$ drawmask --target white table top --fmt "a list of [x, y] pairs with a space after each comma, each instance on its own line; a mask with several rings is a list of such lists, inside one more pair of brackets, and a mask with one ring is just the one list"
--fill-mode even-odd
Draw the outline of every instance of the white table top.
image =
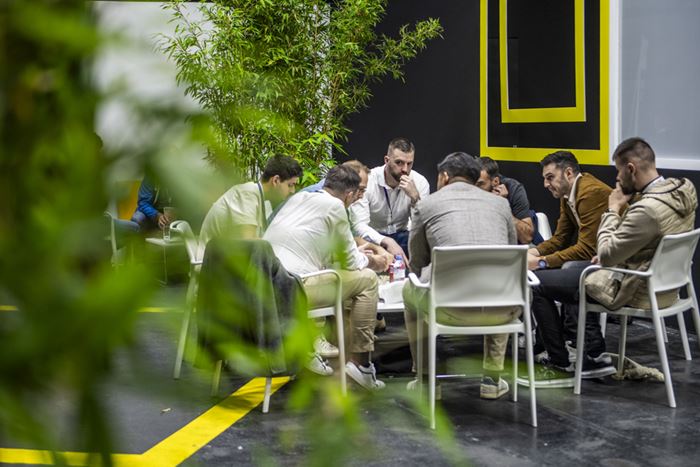
[[145, 239], [147, 243], [164, 247], [184, 244], [181, 238], [172, 238], [172, 236], [170, 240], [164, 240], [163, 238], [155, 237], [149, 237]]

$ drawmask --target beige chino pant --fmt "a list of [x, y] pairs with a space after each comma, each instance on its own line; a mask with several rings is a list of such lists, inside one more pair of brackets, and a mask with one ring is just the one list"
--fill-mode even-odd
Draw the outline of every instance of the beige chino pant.
[[[341, 278], [344, 313], [344, 328], [346, 332], [346, 342], [351, 353], [359, 353], [370, 352], [374, 350], [374, 329], [375, 325], [378, 299], [378, 281], [376, 273], [369, 269], [364, 269], [355, 271], [343, 270], [337, 271]], [[333, 306], [335, 299], [332, 286], [335, 276], [328, 274], [313, 276], [302, 281], [311, 308]]]

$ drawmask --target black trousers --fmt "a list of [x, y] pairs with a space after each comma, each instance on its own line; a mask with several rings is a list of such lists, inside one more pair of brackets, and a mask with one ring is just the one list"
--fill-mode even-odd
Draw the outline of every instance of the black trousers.
[[[590, 263], [581, 261], [566, 263], [562, 269], [549, 269], [533, 271], [542, 284], [533, 288], [532, 312], [537, 322], [537, 340], [547, 351], [553, 364], [561, 366], [569, 366], [569, 355], [565, 345], [565, 341], [572, 340], [573, 346], [577, 346], [576, 339], [578, 319], [579, 280], [581, 273]], [[605, 351], [605, 341], [602, 335], [599, 323], [598, 313], [588, 313], [586, 322], [585, 345], [586, 355], [596, 356]], [[558, 301], [562, 304], [561, 315], [554, 301]]]

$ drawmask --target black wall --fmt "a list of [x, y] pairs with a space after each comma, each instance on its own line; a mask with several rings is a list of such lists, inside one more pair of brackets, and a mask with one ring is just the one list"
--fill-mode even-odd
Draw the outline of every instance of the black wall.
[[[389, 79], [372, 88], [374, 96], [369, 107], [350, 119], [349, 124], [352, 132], [346, 145], [350, 157], [360, 159], [370, 167], [380, 165], [388, 143], [393, 137], [404, 136], [412, 140], [416, 146], [415, 170], [426, 176], [435, 190], [436, 164], [449, 152], [462, 151], [479, 156], [479, 8], [480, 0], [435, 0], [431, 2], [420, 0], [390, 1], [387, 16], [379, 28], [379, 32], [394, 36], [401, 25], [430, 17], [438, 17], [444, 29], [443, 38], [435, 40], [405, 67], [405, 83]], [[498, 161], [503, 174], [517, 179], [525, 185], [532, 208], [547, 214], [554, 229], [558, 213], [558, 202], [543, 188], [540, 165], [532, 163]], [[612, 186], [615, 179], [615, 169], [609, 166], [583, 166], [583, 170], [589, 172]], [[689, 178], [696, 186], [700, 186], [700, 172], [676, 170], [659, 170], [665, 176]], [[695, 274], [696, 289], [700, 283], [700, 276]], [[700, 256], [696, 253], [696, 265]]]
[[[348, 123], [352, 131], [345, 146], [350, 156], [361, 160], [371, 167], [380, 165], [388, 143], [395, 136], [406, 136], [417, 146], [414, 169], [426, 176], [435, 190], [436, 164], [449, 152], [462, 151], [479, 156], [479, 0], [436, 0], [432, 2], [417, 0], [390, 1], [386, 18], [379, 27], [379, 32], [395, 36], [401, 25], [430, 17], [438, 17], [444, 29], [443, 38], [434, 40], [427, 48], [405, 66], [405, 82], [387, 79], [373, 88], [373, 97], [368, 108], [353, 116]], [[540, 165], [536, 163], [499, 161], [502, 174], [518, 179], [525, 185], [533, 209], [545, 212], [553, 225], [558, 217], [558, 202], [543, 188]], [[583, 170], [591, 173], [612, 186], [615, 178], [615, 169], [609, 166], [583, 166]], [[700, 187], [700, 172], [676, 170], [660, 170], [664, 176], [685, 176]]]

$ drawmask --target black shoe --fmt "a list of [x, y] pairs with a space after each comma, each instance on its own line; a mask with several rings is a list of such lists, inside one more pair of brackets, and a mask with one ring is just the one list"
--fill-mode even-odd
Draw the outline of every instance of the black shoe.
[[[586, 356], [584, 360], [581, 376], [582, 379], [591, 379], [600, 378], [615, 374], [617, 370], [610, 362], [606, 362], [604, 358], [597, 361], [590, 357]], [[575, 371], [575, 363], [572, 363], [568, 366]]]

